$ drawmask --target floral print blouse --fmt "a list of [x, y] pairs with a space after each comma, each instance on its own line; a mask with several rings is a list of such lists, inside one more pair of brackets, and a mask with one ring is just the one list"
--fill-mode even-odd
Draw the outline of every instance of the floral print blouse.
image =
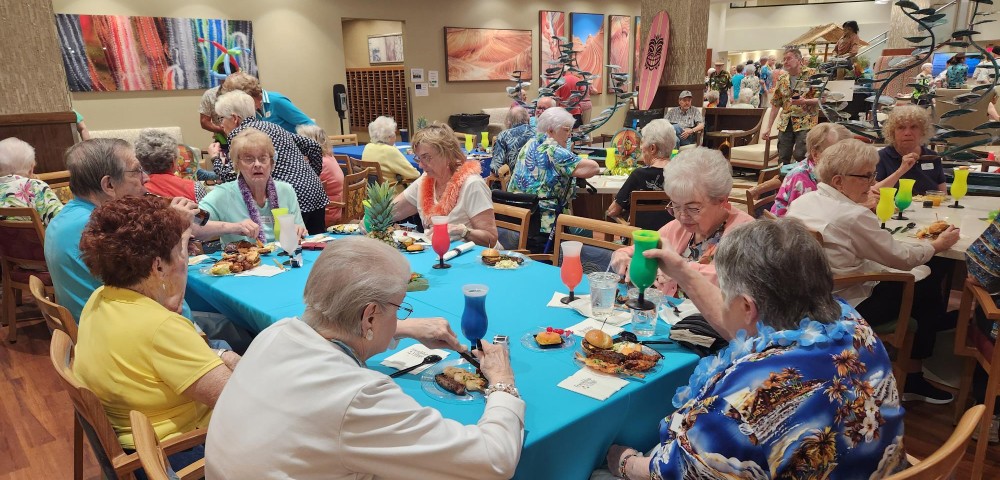
[[550, 232], [555, 222], [557, 209], [561, 204], [565, 211], [568, 207], [575, 184], [572, 174], [581, 160], [578, 156], [563, 146], [559, 145], [550, 137], [544, 134], [538, 134], [520, 150], [508, 188], [509, 192], [534, 194], [540, 197], [539, 208], [541, 215], [541, 232]]
[[776, 195], [774, 203], [770, 212], [779, 217], [784, 216], [792, 201], [806, 193], [816, 190], [819, 183], [814, 171], [815, 165], [811, 159], [807, 158], [800, 162], [789, 171], [782, 183]]
[[61, 211], [63, 205], [52, 189], [44, 181], [15, 175], [0, 176], [0, 207], [32, 207], [37, 211], [44, 226]]
[[678, 390], [672, 402], [679, 409], [659, 423], [661, 443], [654, 448], [650, 464], [651, 478], [855, 479], [881, 478], [906, 467], [903, 445], [903, 411], [887, 353], [877, 336], [854, 309], [841, 301], [841, 319], [828, 325], [804, 318], [797, 329], [779, 330], [757, 323], [758, 334], [751, 336], [741, 331], [725, 350], [701, 360], [687, 386]]

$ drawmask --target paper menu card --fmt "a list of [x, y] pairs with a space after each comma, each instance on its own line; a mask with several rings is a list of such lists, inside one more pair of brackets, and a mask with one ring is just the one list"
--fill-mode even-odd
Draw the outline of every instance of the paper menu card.
[[[417, 343], [399, 351], [396, 353], [384, 359], [381, 363], [382, 365], [400, 370], [421, 363], [426, 356], [433, 354], [439, 355], [443, 359], [449, 355], [449, 351], [437, 349], [430, 349], [421, 344]], [[412, 370], [410, 374], [416, 375], [431, 367], [434, 364], [428, 364]]]
[[570, 330], [574, 333], [572, 334], [582, 337], [591, 330], [601, 330], [611, 336], [615, 336], [623, 331], [623, 329], [610, 323], [604, 324], [602, 329], [602, 322], [592, 318], [589, 318], [565, 329]]
[[606, 399], [629, 383], [627, 380], [615, 376], [600, 374], [593, 371], [588, 368], [584, 367], [558, 384], [559, 387], [602, 401]]
[[256, 276], [257, 277], [270, 277], [282, 273], [288, 269], [281, 269], [277, 266], [262, 264], [249, 270], [247, 270], [234, 275], [240, 277]]

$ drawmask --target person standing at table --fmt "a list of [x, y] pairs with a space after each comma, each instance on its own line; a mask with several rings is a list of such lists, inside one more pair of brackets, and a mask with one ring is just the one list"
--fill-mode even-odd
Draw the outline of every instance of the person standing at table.
[[[415, 337], [430, 348], [464, 349], [443, 319], [406, 319], [413, 310], [404, 300], [411, 273], [408, 262], [398, 250], [373, 239], [352, 236], [330, 243], [313, 265], [303, 294], [305, 310], [301, 318], [282, 319], [258, 334], [220, 398], [208, 429], [206, 448], [206, 473], [209, 480], [235, 478], [279, 479], [292, 478], [361, 479], [390, 478], [439, 479], [507, 479], [514, 475], [523, 444], [525, 403], [519, 396], [507, 349], [484, 340], [481, 350], [473, 352], [480, 359], [482, 374], [488, 382], [482, 414], [477, 424], [467, 425], [443, 417], [437, 409], [422, 406], [400, 388], [400, 384], [380, 372], [367, 368], [367, 361], [392, 347], [404, 329], [422, 332]], [[274, 434], [276, 427], [286, 434], [277, 439]]]
[[880, 339], [854, 309], [832, 297], [833, 278], [821, 246], [799, 222], [781, 219], [773, 221], [756, 221], [738, 227], [720, 243], [716, 256], [719, 286], [713, 284], [672, 249], [645, 251], [645, 257], [659, 260], [660, 269], [677, 280], [707, 320], [730, 345], [715, 355], [703, 358], [686, 386], [677, 390], [672, 403], [677, 410], [659, 422], [660, 441], [649, 453], [613, 444], [606, 455], [608, 471], [595, 472], [591, 479], [621, 477], [632, 480], [695, 478], [805, 478], [846, 479], [883, 478], [908, 466], [903, 444], [904, 424], [891, 362]]
[[244, 72], [237, 72], [227, 77], [225, 81], [220, 87], [218, 94], [221, 98], [223, 94], [239, 89], [253, 98], [256, 111], [257, 119], [271, 122], [276, 124], [291, 134], [295, 134], [298, 125], [315, 125], [314, 121], [291, 102], [289, 98], [277, 92], [264, 90], [256, 77]]
[[898, 188], [898, 182], [901, 177], [915, 180], [911, 193], [921, 195], [929, 191], [948, 191], [941, 158], [937, 153], [925, 145], [934, 132], [929, 110], [916, 105], [904, 105], [893, 108], [882, 127], [887, 145], [878, 152], [879, 159], [876, 170], [876, 184], [873, 188], [894, 187]]
[[392, 116], [379, 116], [368, 125], [368, 129], [370, 137], [370, 143], [366, 144], [362, 152], [361, 160], [379, 163], [385, 178], [390, 181], [403, 180], [397, 184], [397, 191], [401, 192], [404, 184], [408, 184], [417, 179], [420, 173], [395, 145], [396, 139], [397, 124]]
[[[575, 128], [581, 125], [583, 121], [582, 113], [583, 101], [583, 97], [589, 101], [589, 95], [590, 87], [588, 86], [581, 92], [576, 86], [582, 79], [566, 67], [563, 77], [564, 83], [556, 90], [555, 95], [560, 98], [560, 103], [572, 116], [575, 120], [572, 127]], [[582, 97], [578, 100], [572, 93], [581, 93]], [[573, 106], [568, 105], [573, 104]]]

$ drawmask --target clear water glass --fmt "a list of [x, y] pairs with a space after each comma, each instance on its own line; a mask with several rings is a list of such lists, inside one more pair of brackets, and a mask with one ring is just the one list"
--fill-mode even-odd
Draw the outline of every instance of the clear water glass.
[[613, 311], [615, 303], [615, 298], [618, 287], [619, 275], [611, 272], [596, 272], [588, 274], [588, 279], [590, 286], [590, 291], [591, 311], [593, 318], [600, 320], [605, 320]]
[[[632, 330], [635, 335], [639, 337], [649, 337], [654, 335], [657, 326], [659, 306], [664, 302], [664, 294], [655, 288], [650, 287], [644, 290], [644, 298], [653, 305], [653, 309], [638, 309], [630, 308], [632, 323]], [[639, 290], [633, 287], [628, 290], [628, 297], [630, 300], [637, 299]]]

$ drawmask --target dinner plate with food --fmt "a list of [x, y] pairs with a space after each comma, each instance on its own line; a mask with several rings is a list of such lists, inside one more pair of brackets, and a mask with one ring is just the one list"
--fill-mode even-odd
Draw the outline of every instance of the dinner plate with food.
[[650, 347], [636, 343], [625, 341], [614, 341], [611, 336], [601, 330], [591, 330], [585, 334], [584, 339], [581, 344], [581, 351], [576, 353], [575, 357], [576, 361], [589, 368], [600, 373], [629, 377], [643, 378], [647, 374], [654, 372], [658, 369], [662, 356]]
[[360, 226], [357, 224], [336, 224], [338, 225], [333, 225], [327, 228], [327, 232], [338, 234], [354, 234], [360, 232]]
[[925, 227], [918, 229], [915, 234], [916, 238], [921, 239], [934, 240], [949, 227], [953, 225], [943, 220], [939, 220]]
[[523, 254], [517, 252], [507, 251], [500, 251], [494, 248], [486, 248], [481, 253], [481, 259], [484, 264], [495, 269], [504, 270], [513, 270], [519, 268], [525, 264], [527, 259]]
[[400, 250], [406, 253], [413, 254], [417, 254], [422, 253], [427, 250], [427, 244], [428, 244], [421, 234], [413, 232], [398, 232], [401, 234], [396, 236], [397, 231], [392, 233]]
[[525, 332], [520, 339], [522, 346], [533, 351], [543, 352], [551, 350], [563, 349], [571, 347], [576, 344], [576, 338], [571, 331], [552, 327], [538, 327]]
[[458, 404], [476, 401], [482, 401], [487, 384], [486, 380], [476, 372], [476, 368], [463, 359], [454, 359], [435, 364], [421, 374], [421, 384], [423, 391], [433, 398], [440, 400], [446, 403], [454, 403]]

